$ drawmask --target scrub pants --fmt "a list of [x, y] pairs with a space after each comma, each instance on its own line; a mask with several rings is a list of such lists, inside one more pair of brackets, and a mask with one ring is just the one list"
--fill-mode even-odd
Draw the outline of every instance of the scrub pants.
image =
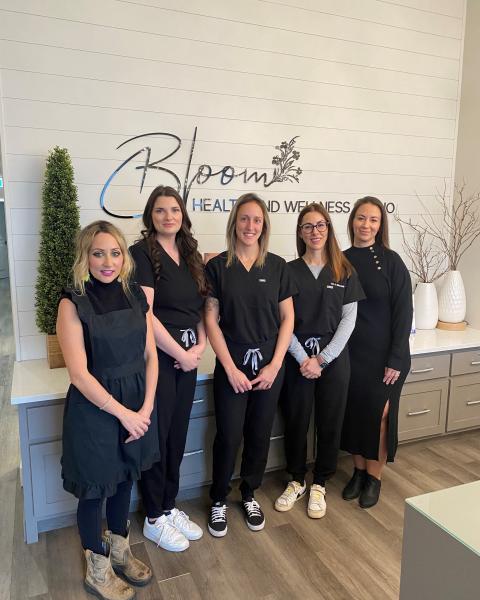
[[270, 437], [284, 374], [284, 366], [280, 370], [271, 388], [263, 391], [252, 391], [236, 394], [230, 384], [224, 369], [217, 359], [214, 375], [214, 394], [217, 430], [213, 448], [213, 480], [210, 491], [210, 496], [213, 502], [224, 501], [231, 490], [230, 481], [234, 470], [236, 457], [243, 437], [244, 443], [240, 474], [242, 481], [240, 487], [243, 499], [249, 499], [261, 484], [267, 461], [270, 442]]
[[313, 405], [315, 403], [316, 455], [312, 482], [322, 485], [335, 473], [336, 469], [347, 396], [350, 373], [349, 351], [345, 348], [340, 355], [327, 367], [322, 372], [320, 378], [313, 380], [306, 379], [300, 372], [298, 362], [290, 355], [286, 355], [285, 378], [280, 400], [280, 404], [285, 422], [285, 447], [287, 470], [292, 476], [294, 480], [303, 483], [307, 469], [306, 465], [307, 449], [307, 436]]
[[175, 501], [179, 488], [179, 471], [183, 456], [196, 383], [197, 369], [187, 372], [174, 368], [174, 359], [164, 352], [157, 348], [159, 364], [159, 377], [156, 392], [157, 416], [157, 425], [159, 434], [160, 452], [160, 461], [154, 464], [151, 469], [142, 473], [140, 484], [144, 507], [147, 517], [154, 519], [169, 511], [175, 507]]

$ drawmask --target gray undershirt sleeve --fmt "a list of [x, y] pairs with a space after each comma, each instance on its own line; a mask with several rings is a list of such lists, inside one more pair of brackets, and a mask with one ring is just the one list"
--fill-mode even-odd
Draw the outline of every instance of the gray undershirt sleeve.
[[293, 357], [301, 366], [305, 359], [309, 358], [305, 350], [294, 333], [293, 332], [292, 336], [288, 351]]
[[339, 356], [339, 355], [345, 347], [354, 329], [357, 315], [357, 302], [353, 302], [344, 305], [342, 309], [342, 317], [331, 341], [320, 353], [323, 358], [329, 363]]

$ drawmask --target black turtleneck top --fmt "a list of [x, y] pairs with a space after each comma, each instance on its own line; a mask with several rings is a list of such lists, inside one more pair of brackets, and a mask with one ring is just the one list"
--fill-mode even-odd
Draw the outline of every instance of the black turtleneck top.
[[[90, 274], [90, 279], [85, 286], [85, 292], [89, 299], [96, 314], [106, 314], [106, 313], [130, 308], [131, 306], [127, 296], [124, 291], [121, 283], [116, 279], [110, 283], [104, 283], [96, 279]], [[90, 366], [92, 357], [89, 333], [86, 324], [82, 321], [85, 349], [87, 357], [87, 362]], [[135, 286], [135, 294], [140, 300], [143, 312], [146, 313], [149, 308], [144, 292], [137, 284], [131, 282], [130, 286], [132, 290]], [[71, 300], [72, 294], [75, 293], [72, 289], [63, 289], [60, 300], [64, 298]]]

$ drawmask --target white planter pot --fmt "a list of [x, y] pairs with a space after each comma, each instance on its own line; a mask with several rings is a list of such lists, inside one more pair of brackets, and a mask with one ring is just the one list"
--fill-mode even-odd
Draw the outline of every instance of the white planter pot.
[[438, 297], [439, 311], [439, 319], [444, 322], [451, 323], [458, 323], [464, 321], [466, 313], [466, 300], [465, 289], [460, 271], [449, 271], [446, 275]]
[[418, 283], [415, 289], [414, 297], [415, 313], [415, 321], [416, 329], [433, 329], [436, 327], [438, 320], [438, 302], [436, 288], [434, 283]]

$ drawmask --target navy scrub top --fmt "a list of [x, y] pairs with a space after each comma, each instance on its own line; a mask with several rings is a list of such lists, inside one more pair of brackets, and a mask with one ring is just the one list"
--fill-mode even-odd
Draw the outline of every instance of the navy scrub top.
[[291, 278], [284, 259], [274, 254], [268, 253], [263, 267], [252, 266], [249, 272], [237, 258], [230, 267], [226, 267], [227, 253], [223, 252], [209, 261], [206, 266], [206, 273], [211, 289], [210, 295], [218, 299], [220, 320], [219, 325], [225, 338], [237, 344], [263, 343], [277, 336], [280, 325], [279, 303], [297, 293], [297, 289]]
[[134, 279], [139, 285], [154, 288], [154, 294], [153, 313], [167, 329], [176, 329], [192, 327], [200, 323], [204, 301], [183, 257], [181, 257], [179, 266], [159, 244], [161, 259], [160, 275], [156, 280], [153, 264], [149, 254], [148, 246], [146, 240], [141, 240], [129, 248], [136, 265]]
[[295, 320], [294, 331], [296, 335], [309, 335], [316, 334], [320, 335], [334, 334], [341, 320], [343, 305], [365, 299], [365, 295], [356, 272], [336, 283], [330, 266], [325, 265], [316, 279], [302, 257], [288, 263], [287, 267], [293, 280], [299, 292], [294, 298]]

